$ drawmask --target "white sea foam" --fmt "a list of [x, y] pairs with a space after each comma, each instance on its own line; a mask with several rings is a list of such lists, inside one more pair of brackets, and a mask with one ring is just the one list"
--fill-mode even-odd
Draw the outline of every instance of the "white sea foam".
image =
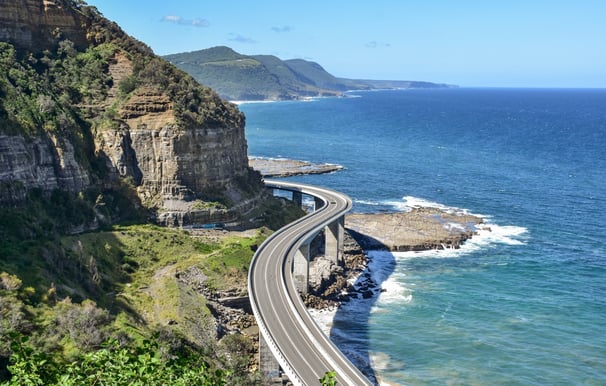
[[[476, 226], [476, 234], [462, 244], [460, 248], [440, 249], [404, 252], [368, 251], [369, 263], [367, 271], [367, 278], [380, 285], [381, 291], [371, 299], [358, 299], [342, 305], [339, 318], [347, 318], [360, 312], [368, 312], [372, 313], [387, 312], [396, 304], [405, 305], [414, 301], [415, 285], [406, 281], [406, 273], [402, 266], [398, 267], [397, 262], [401, 260], [423, 258], [456, 258], [476, 251], [493, 247], [499, 244], [514, 245], [522, 245], [526, 243], [528, 238], [528, 230], [523, 227], [511, 225], [500, 225], [487, 222]], [[408, 196], [399, 202], [359, 202], [369, 205], [390, 205], [400, 211], [406, 211], [412, 208], [431, 207], [451, 213], [471, 214], [466, 209], [451, 207], [419, 198]], [[344, 335], [350, 342], [353, 338], [348, 331], [341, 331], [331, 330], [337, 313], [337, 309], [319, 311], [311, 310], [313, 317], [326, 334], [335, 336]], [[382, 353], [371, 353], [370, 364], [373, 369], [382, 370], [400, 366], [404, 367], [404, 363], [394, 363], [390, 357]], [[461, 225], [448, 223], [444, 226], [465, 229]], [[490, 217], [475, 214], [486, 221]], [[344, 348], [352, 355], [351, 348]], [[389, 385], [380, 380], [380, 385]]]
[[[410, 303], [412, 300], [412, 290], [404, 284], [406, 274], [393, 272], [395, 267], [396, 261], [393, 253], [386, 251], [368, 251], [369, 263], [369, 270], [373, 281], [380, 286], [381, 290], [379, 297], [382, 304]], [[379, 312], [375, 306], [370, 312]]]
[[[381, 305], [390, 304], [403, 304], [410, 303], [413, 298], [413, 292], [411, 288], [407, 287], [405, 283], [401, 282], [402, 278], [396, 277], [394, 274], [381, 284], [381, 292], [379, 296], [380, 302]], [[376, 307], [370, 312], [379, 312], [380, 310]]]
[[369, 254], [370, 259], [368, 267], [372, 278], [375, 283], [380, 283], [386, 280], [392, 272], [395, 265], [395, 261], [392, 254], [386, 251], [370, 251]]
[[[528, 236], [527, 228], [510, 225], [500, 225], [488, 222], [483, 224], [477, 224], [475, 228], [476, 232], [471, 238], [467, 240], [458, 249], [450, 248], [403, 252], [369, 251], [368, 255], [370, 259], [369, 267], [373, 280], [381, 285], [382, 290], [374, 307], [370, 312], [381, 312], [381, 305], [405, 304], [413, 301], [414, 289], [406, 283], [405, 274], [399, 269], [394, 271], [394, 265], [399, 260], [421, 258], [454, 258], [500, 244], [513, 245], [525, 245]], [[447, 206], [416, 197], [408, 196], [401, 202], [393, 202], [394, 206], [401, 210], [405, 210], [417, 207], [434, 207], [449, 213], [470, 213], [466, 209]], [[446, 223], [445, 226], [454, 229], [466, 229], [461, 224], [453, 223]], [[486, 216], [476, 215], [487, 220]]]
[[404, 362], [400, 361], [394, 361], [393, 358], [386, 353], [382, 352], [370, 352], [370, 358], [373, 369], [380, 370], [384, 371], [385, 370], [397, 368], [398, 369], [402, 369], [406, 366]]
[[480, 214], [471, 213], [469, 210], [452, 206], [449, 206], [428, 200], [422, 198], [411, 196], [404, 196], [401, 201], [386, 201], [382, 204], [393, 207], [396, 210], [405, 212], [409, 211], [414, 208], [436, 208], [443, 211], [447, 213], [456, 214], [462, 214], [473, 215], [484, 218], [488, 218], [490, 217]]
[[335, 316], [337, 312], [337, 307], [331, 307], [331, 308], [319, 310], [315, 309], [308, 309], [309, 313], [317, 324], [321, 328], [325, 335], [329, 336], [333, 325], [333, 321]]
[[[460, 250], [449, 250], [440, 253], [442, 257], [455, 256], [495, 244], [524, 245], [527, 238], [527, 229], [523, 227], [508, 225], [500, 225], [489, 222], [492, 218], [489, 216], [470, 212], [468, 209], [449, 206], [421, 198], [412, 196], [404, 196], [401, 201], [387, 201], [382, 204], [389, 205], [399, 211], [409, 211], [414, 208], [436, 208], [447, 213], [472, 215], [483, 218], [485, 223], [476, 226], [477, 234], [465, 242]], [[452, 229], [465, 229], [464, 225], [456, 223], [446, 223], [445, 227]], [[424, 251], [427, 253], [405, 253], [407, 257], [408, 255], [417, 256], [431, 254], [433, 255], [436, 251]]]
[[354, 203], [364, 205], [373, 206], [377, 206], [382, 205], [382, 203], [378, 201], [364, 200], [354, 200], [353, 199]]
[[527, 243], [528, 233], [527, 229], [523, 227], [509, 225], [505, 226], [488, 223], [478, 225], [476, 234], [466, 241], [457, 249], [452, 248], [427, 250], [421, 251], [393, 252], [393, 256], [397, 259], [430, 258], [453, 258], [458, 257], [480, 250], [490, 248], [499, 244], [514, 245], [524, 245]]
[[[387, 354], [383, 352], [370, 352], [370, 362], [372, 369], [377, 370], [380, 374], [381, 372], [390, 371], [392, 374], [395, 370], [401, 372], [406, 368], [406, 364], [402, 361], [397, 361]], [[378, 374], [377, 379], [379, 386], [394, 386], [399, 385], [383, 379], [382, 380]]]
[[233, 101], [228, 101], [230, 102], [237, 105], [250, 104], [257, 104], [272, 103], [281, 102], [277, 100], [231, 100]]

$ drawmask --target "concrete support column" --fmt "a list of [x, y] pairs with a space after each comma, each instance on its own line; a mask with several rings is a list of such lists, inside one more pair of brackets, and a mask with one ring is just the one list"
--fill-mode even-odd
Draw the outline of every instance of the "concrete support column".
[[280, 376], [280, 366], [278, 362], [275, 358], [265, 339], [261, 333], [259, 333], [259, 340], [260, 372], [264, 375], [266, 379], [271, 380], [276, 378]]
[[342, 262], [343, 256], [344, 232], [344, 216], [341, 217], [325, 227], [325, 256], [330, 259], [333, 263], [338, 264]]
[[297, 191], [293, 191], [292, 194], [292, 200], [298, 207], [302, 208], [302, 198], [303, 194], [301, 192]]
[[293, 264], [293, 274], [296, 286], [299, 291], [304, 294], [308, 294], [309, 270], [309, 263], [310, 247], [309, 243], [304, 243], [297, 251], [295, 254]]

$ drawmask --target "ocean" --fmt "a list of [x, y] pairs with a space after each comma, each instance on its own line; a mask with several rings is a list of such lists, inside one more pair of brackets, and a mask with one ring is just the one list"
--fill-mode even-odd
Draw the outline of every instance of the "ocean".
[[289, 179], [333, 188], [349, 195], [354, 200], [354, 212], [403, 211], [415, 206], [433, 206], [480, 215], [490, 227], [467, 242], [462, 249], [398, 253], [370, 251], [370, 272], [383, 291], [376, 298], [345, 303], [326, 320], [318, 317], [335, 343], [360, 367], [373, 372], [381, 384], [424, 385], [606, 385], [606, 89], [524, 89], [458, 88], [352, 92], [347, 97], [283, 102], [241, 104], [240, 109], [246, 114], [249, 155], [265, 157], [279, 157], [340, 164], [346, 169], [332, 174], [293, 177]]

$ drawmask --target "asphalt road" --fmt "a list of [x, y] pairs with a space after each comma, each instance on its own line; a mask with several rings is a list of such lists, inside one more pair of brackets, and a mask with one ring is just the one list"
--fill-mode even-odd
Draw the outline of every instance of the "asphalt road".
[[347, 212], [351, 209], [351, 200], [345, 195], [335, 191], [313, 186], [274, 181], [266, 181], [266, 186], [300, 192], [320, 198], [324, 203], [322, 207], [300, 219], [278, 230], [259, 247], [252, 261], [249, 273], [248, 285], [251, 304], [261, 332], [284, 371], [294, 385], [320, 385], [319, 379], [328, 371], [335, 371], [337, 380], [340, 385], [372, 385], [369, 381], [340, 351], [319, 328], [307, 311], [297, 291], [292, 274], [292, 266], [295, 253], [302, 244], [314, 236], [327, 225]]

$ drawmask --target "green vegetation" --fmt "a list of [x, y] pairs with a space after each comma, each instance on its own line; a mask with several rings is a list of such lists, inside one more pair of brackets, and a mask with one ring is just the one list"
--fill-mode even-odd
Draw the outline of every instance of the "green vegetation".
[[336, 378], [336, 372], [332, 371], [327, 371], [321, 379], [319, 380], [322, 386], [335, 386], [338, 384]]
[[[238, 384], [255, 383], [248, 373], [252, 343], [248, 337], [229, 335], [217, 343], [213, 317], [206, 305], [206, 297], [179, 279], [181, 274], [196, 269], [200, 271], [209, 290], [244, 290], [248, 265], [256, 248], [270, 233], [262, 228], [254, 236], [244, 237], [229, 236], [218, 240], [192, 236], [184, 231], [149, 225], [113, 226], [105, 231], [58, 237], [53, 240], [54, 248], [49, 247], [50, 243], [18, 242], [12, 246], [16, 250], [29, 243], [29, 247], [19, 254], [0, 257], [0, 379], [11, 380], [12, 384], [27, 384], [22, 378], [25, 374], [46, 379], [43, 384], [77, 384], [80, 376], [96, 377], [102, 367], [97, 361], [113, 362], [126, 373], [134, 369], [144, 352], [153, 367], [140, 369], [145, 373], [163, 369], [167, 371], [184, 371], [195, 364], [191, 358], [206, 358], [208, 369], [221, 369], [223, 380], [238, 380]], [[27, 340], [15, 345], [16, 335], [29, 336]], [[64, 373], [71, 374], [72, 378], [53, 378]], [[155, 336], [157, 341], [150, 347], [147, 342]], [[111, 347], [102, 345], [110, 339]], [[113, 379], [107, 379], [104, 384], [112, 384]], [[205, 371], [204, 376], [215, 380]], [[2, 246], [5, 250], [9, 245], [3, 242]]]
[[[76, 196], [58, 190], [48, 197], [35, 190], [28, 193], [25, 206], [5, 207], [0, 213], [0, 381], [18, 382], [11, 375], [29, 373], [34, 377], [47, 377], [49, 383], [55, 382], [55, 376], [68, 371], [69, 363], [85, 363], [101, 357], [108, 361], [119, 360], [111, 355], [123, 357], [127, 353], [143, 349], [146, 341], [156, 336], [158, 347], [151, 355], [167, 359], [162, 366], [172, 366], [170, 359], [181, 358], [188, 350], [205, 359], [210, 369], [222, 369], [229, 384], [255, 384], [257, 377], [249, 375], [249, 365], [254, 348], [250, 338], [241, 334], [228, 335], [217, 341], [215, 320], [207, 305], [207, 291], [245, 295], [248, 268], [255, 250], [272, 232], [265, 226], [241, 236], [216, 230], [213, 237], [193, 236], [186, 231], [142, 223], [145, 214], [129, 205], [131, 201], [112, 191], [92, 191]], [[258, 223], [265, 223], [276, 229], [302, 215], [301, 210], [285, 200], [277, 198], [268, 201], [251, 214]], [[93, 225], [94, 213], [109, 213], [120, 212], [134, 223], [119, 225], [104, 224], [101, 230], [74, 234], [69, 232], [85, 230], [87, 224]], [[102, 346], [110, 340], [120, 342], [119, 348]], [[15, 345], [17, 335], [27, 336], [28, 340]], [[72, 372], [86, 371], [72, 366]]]
[[[274, 56], [265, 55], [261, 56], [247, 56], [239, 54], [227, 47], [215, 47], [209, 49], [186, 53], [165, 56], [165, 58], [194, 77], [197, 81], [214, 89], [225, 98], [233, 100], [274, 99], [294, 99], [300, 96], [337, 95], [337, 89], [329, 90], [323, 88], [312, 80], [301, 75], [297, 69], [292, 68], [285, 62]], [[325, 72], [326, 76], [335, 79], [332, 75]], [[347, 88], [341, 88], [341, 92]]]
[[[107, 42], [78, 51], [70, 40], [59, 41], [55, 51], [46, 50], [40, 53], [28, 53], [26, 58], [9, 43], [0, 42], [0, 130], [8, 134], [26, 134], [30, 136], [38, 135], [41, 129], [50, 132], [67, 133], [69, 141], [80, 140], [73, 145], [81, 144], [89, 151], [87, 155], [92, 156], [90, 126], [100, 126], [107, 119], [112, 120], [119, 105], [125, 103], [129, 95], [142, 87], [155, 88], [167, 93], [173, 103], [177, 116], [184, 121], [209, 126], [242, 124], [244, 116], [231, 105], [223, 103], [215, 92], [198, 84], [194, 79], [165, 61], [146, 52], [126, 51], [127, 43], [131, 41], [121, 36], [110, 36]], [[127, 55], [133, 63], [133, 74], [125, 78], [118, 86], [121, 100], [116, 101], [117, 105], [107, 106], [108, 91], [113, 85], [108, 68], [117, 51]]]
[[450, 87], [446, 85], [417, 81], [357, 80], [338, 78], [327, 72], [317, 63], [301, 59], [283, 60], [271, 55], [256, 55], [250, 56], [242, 55], [227, 47], [220, 46], [198, 51], [168, 55], [165, 58], [194, 77], [199, 82], [214, 89], [222, 96], [231, 100], [297, 99], [302, 97], [319, 96], [336, 96], [347, 90], [360, 90], [402, 88], [423, 88]]
[[[25, 49], [0, 41], [0, 133], [53, 144], [58, 153], [73, 149], [76, 161], [90, 183], [79, 192], [26, 187], [23, 182], [5, 181], [0, 186], [0, 385], [79, 384], [258, 384], [258, 376], [249, 374], [253, 340], [239, 333], [219, 337], [215, 316], [211, 313], [209, 298], [218, 290], [245, 296], [247, 269], [256, 247], [275, 229], [301, 215], [301, 211], [279, 199], [271, 199], [249, 214], [260, 228], [252, 236], [196, 237], [182, 230], [162, 228], [148, 223], [151, 214], [137, 197], [135, 175], [117, 179], [108, 168], [106, 156], [99, 152], [94, 140], [104, 130], [120, 128], [122, 110], [137, 93], [162, 92], [168, 97], [177, 119], [185, 131], [194, 124], [206, 127], [241, 127], [245, 118], [234, 105], [222, 101], [214, 91], [195, 82], [192, 77], [153, 54], [148, 47], [124, 34], [119, 27], [79, 0], [63, 0], [64, 11], [83, 15], [82, 39], [67, 40], [57, 33], [55, 42], [44, 38], [44, 46]], [[230, 204], [220, 188], [200, 193], [199, 209], [222, 208]], [[261, 189], [261, 179], [253, 172], [234, 181], [244, 197], [253, 196]], [[126, 58], [133, 70], [116, 84], [110, 70], [119, 58]], [[243, 61], [243, 66], [255, 65], [250, 61]]]
[[212, 386], [226, 384], [228, 372], [218, 369], [214, 370], [189, 348], [179, 355], [171, 358], [163, 358], [158, 354], [160, 346], [157, 340], [145, 340], [140, 347], [121, 346], [116, 340], [110, 340], [102, 345], [101, 349], [83, 355], [72, 363], [57, 363], [54, 357], [36, 350], [27, 344], [29, 338], [13, 334], [11, 345], [13, 353], [8, 368], [12, 375], [11, 379], [0, 384], [4, 386], [55, 385], [70, 386], [89, 385], [178, 385], [187, 386], [191, 385]]
[[[167, 359], [163, 366], [172, 366], [171, 358], [176, 360], [189, 350], [205, 360], [210, 369], [222, 369], [228, 384], [256, 384], [258, 375], [250, 376], [249, 365], [254, 348], [250, 338], [241, 334], [228, 335], [217, 341], [215, 320], [207, 305], [207, 294], [183, 278], [194, 272], [194, 282], [204, 285], [206, 291], [224, 291], [244, 295], [248, 267], [255, 250], [272, 231], [263, 227], [242, 237], [227, 233], [220, 237], [193, 236], [185, 231], [141, 223], [144, 215], [128, 204], [129, 200], [111, 191], [73, 195], [58, 191], [47, 197], [35, 189], [28, 194], [25, 206], [3, 208], [0, 212], [0, 382], [9, 380], [14, 371], [25, 371], [35, 377], [48, 377], [48, 383], [55, 382], [55, 375], [65, 373], [69, 363], [85, 363], [101, 357], [108, 361], [119, 360], [106, 356], [119, 355], [143, 349], [145, 341], [156, 337], [158, 348], [151, 355]], [[275, 229], [301, 215], [300, 210], [280, 199], [272, 199], [252, 214], [260, 222], [271, 224]], [[136, 223], [119, 225], [106, 224], [98, 231], [70, 234], [78, 224], [84, 226], [94, 219], [93, 212], [108, 213], [121, 211]], [[26, 358], [21, 350], [16, 352], [15, 334], [29, 337], [20, 347], [29, 353]], [[110, 349], [102, 345], [109, 340], [120, 342], [120, 347]], [[71, 366], [75, 373], [85, 370]]]

